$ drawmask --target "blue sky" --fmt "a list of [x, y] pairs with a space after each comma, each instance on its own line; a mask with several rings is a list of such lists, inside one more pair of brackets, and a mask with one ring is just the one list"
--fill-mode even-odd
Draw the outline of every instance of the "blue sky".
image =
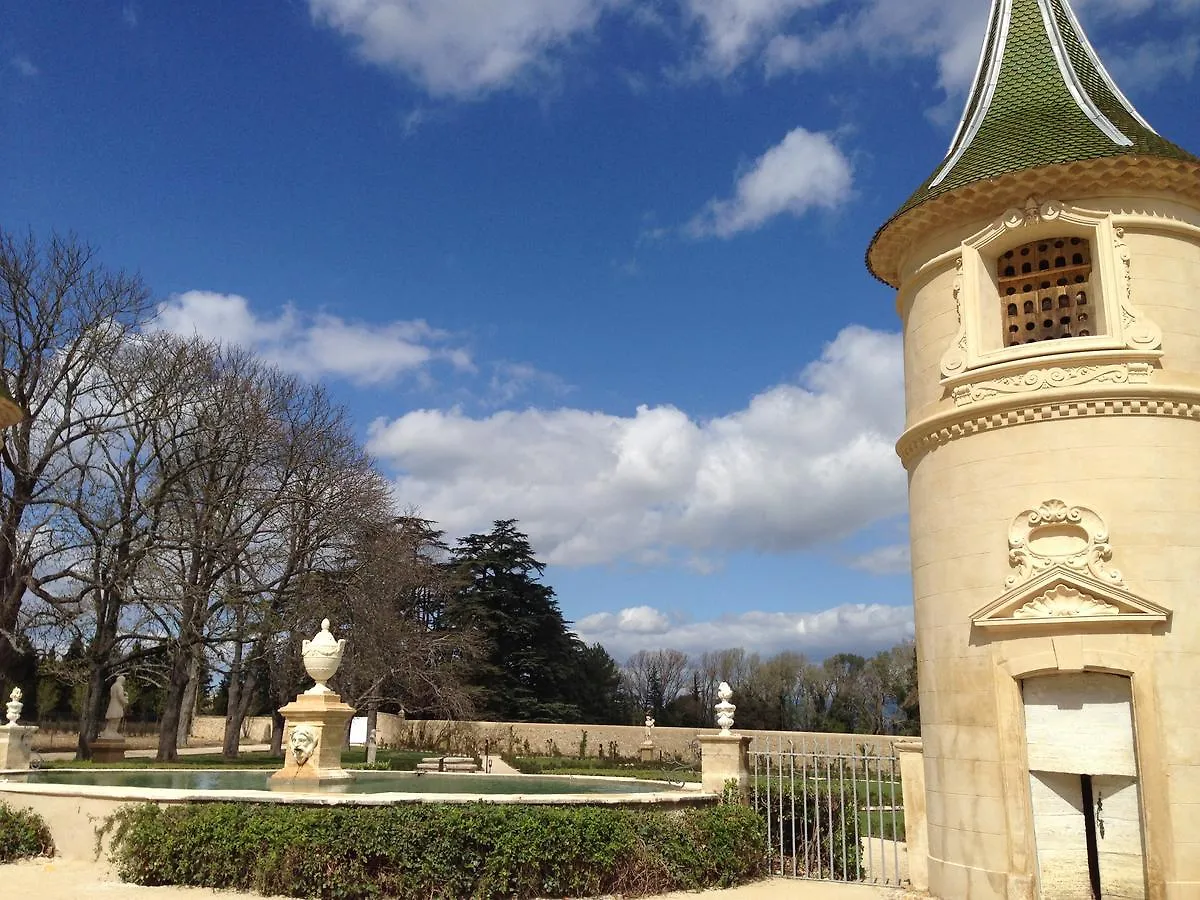
[[[518, 518], [544, 559], [566, 615], [619, 657], [645, 647], [835, 650], [883, 648], [910, 633], [904, 474], [891, 449], [902, 425], [901, 368], [892, 293], [865, 273], [862, 253], [875, 230], [942, 158], [978, 57], [987, 0], [291, 0], [267, 4], [0, 0], [0, 221], [7, 229], [72, 230], [99, 247], [107, 263], [140, 270], [161, 301], [160, 327], [246, 344], [285, 368], [328, 382], [395, 485], [397, 502], [440, 521], [452, 536], [486, 528], [494, 518]], [[1124, 90], [1167, 138], [1200, 149], [1195, 79], [1200, 47], [1200, 0], [1077, 0], [1077, 12]]]

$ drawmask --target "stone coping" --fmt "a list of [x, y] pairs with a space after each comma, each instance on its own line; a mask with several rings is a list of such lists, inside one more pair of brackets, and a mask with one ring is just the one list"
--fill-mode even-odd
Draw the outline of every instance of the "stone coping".
[[[0, 771], [0, 794], [87, 798], [115, 801], [135, 801], [165, 803], [203, 802], [246, 802], [312, 806], [383, 806], [416, 803], [534, 805], [627, 806], [663, 805], [668, 806], [710, 805], [719, 801], [719, 795], [703, 792], [697, 784], [689, 784], [682, 789], [668, 782], [646, 781], [656, 788], [643, 792], [606, 795], [571, 793], [541, 794], [501, 794], [386, 792], [358, 794], [281, 790], [187, 790], [144, 787], [11, 782], [6, 777], [30, 774], [25, 770]], [[585, 781], [628, 780], [600, 776], [497, 774], [491, 778], [576, 780]], [[427, 773], [420, 777], [458, 776], [462, 773]], [[63, 772], [84, 772], [107, 771], [92, 769], [57, 769]], [[136, 772], [181, 771], [177, 769], [136, 769]], [[192, 772], [227, 771], [220, 769], [187, 769]], [[273, 770], [239, 769], [243, 772], [261, 771], [269, 775]]]

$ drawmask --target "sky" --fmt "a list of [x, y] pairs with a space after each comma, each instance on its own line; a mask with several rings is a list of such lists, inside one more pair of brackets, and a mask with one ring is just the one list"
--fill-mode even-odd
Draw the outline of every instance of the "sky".
[[[418, 510], [456, 538], [513, 517], [530, 536], [564, 612], [585, 640], [602, 642], [619, 660], [640, 649], [800, 651], [813, 656], [886, 648], [912, 634], [904, 472], [893, 450], [903, 424], [902, 371], [894, 293], [867, 274], [862, 257], [873, 233], [943, 158], [975, 69], [989, 5], [986, 0], [217, 0], [195, 5], [151, 0], [0, 0], [0, 225], [9, 230], [70, 231], [97, 247], [107, 265], [140, 271], [159, 301], [156, 327], [244, 345], [283, 368], [328, 384], [389, 479], [399, 508]], [[1200, 0], [1075, 0], [1076, 10], [1117, 82], [1161, 134], [1197, 152]]]

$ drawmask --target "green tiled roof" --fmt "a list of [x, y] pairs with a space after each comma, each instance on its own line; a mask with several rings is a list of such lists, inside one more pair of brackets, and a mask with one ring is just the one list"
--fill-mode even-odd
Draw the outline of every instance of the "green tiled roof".
[[1158, 135], [1118, 90], [1089, 43], [1066, 0], [993, 0], [991, 20], [978, 72], [960, 128], [945, 160], [898, 212], [898, 216], [934, 197], [1001, 175], [1053, 165], [1120, 156], [1152, 156], [1195, 161], [1195, 157]]

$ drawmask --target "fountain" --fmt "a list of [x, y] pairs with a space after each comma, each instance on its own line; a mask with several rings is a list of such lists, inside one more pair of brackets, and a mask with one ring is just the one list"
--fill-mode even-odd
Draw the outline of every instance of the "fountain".
[[279, 709], [285, 719], [285, 760], [283, 768], [270, 777], [269, 784], [272, 789], [307, 790], [317, 786], [349, 782], [354, 776], [341, 767], [341, 754], [347, 727], [356, 712], [326, 685], [337, 671], [346, 645], [345, 639], [335, 639], [331, 633], [329, 619], [323, 619], [319, 633], [311, 640], [302, 641], [302, 656], [305, 668], [316, 685], [297, 696], [296, 700]]

